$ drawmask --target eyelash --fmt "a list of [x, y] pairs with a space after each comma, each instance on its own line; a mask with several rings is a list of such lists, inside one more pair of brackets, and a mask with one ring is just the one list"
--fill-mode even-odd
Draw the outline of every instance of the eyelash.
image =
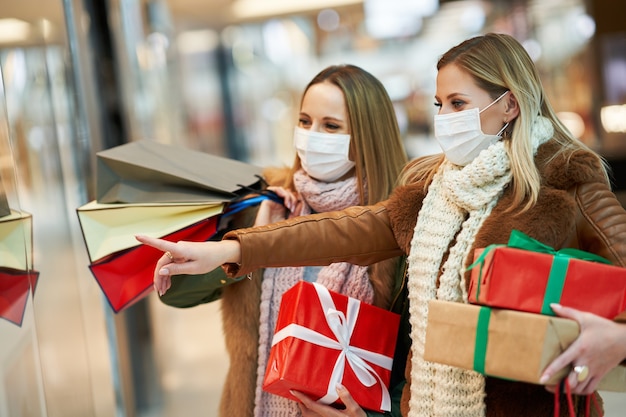
[[[464, 102], [460, 100], [453, 100], [452, 103], [451, 102], [453, 108], [457, 109], [465, 105], [465, 102]], [[433, 102], [434, 106], [440, 109], [442, 108], [443, 104], [440, 102]]]
[[[336, 124], [331, 123], [327, 123], [323, 126], [327, 129], [333, 131], [331, 130], [336, 130], [340, 129], [340, 126]], [[299, 119], [299, 126], [306, 126], [311, 124], [311, 122], [309, 120], [305, 119]]]

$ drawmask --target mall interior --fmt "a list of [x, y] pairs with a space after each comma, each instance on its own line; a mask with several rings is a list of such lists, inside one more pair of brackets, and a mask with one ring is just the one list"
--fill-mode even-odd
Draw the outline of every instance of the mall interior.
[[[314, 75], [329, 64], [355, 63], [382, 80], [393, 102], [409, 158], [440, 152], [432, 131], [436, 60], [448, 48], [473, 35], [494, 31], [508, 33], [520, 40], [536, 63], [555, 110], [574, 135], [601, 154], [611, 166], [614, 191], [624, 205], [626, 187], [626, 5], [616, 0], [23, 0], [0, 0], [0, 192], [10, 210], [0, 222], [0, 266], [20, 270], [31, 290], [20, 293], [18, 307], [0, 303], [0, 417], [216, 417], [221, 389], [229, 362], [223, 343], [220, 301], [180, 310], [161, 303], [154, 292], [148, 292], [116, 313], [93, 274], [76, 210], [96, 198], [98, 152], [139, 140], [148, 140], [238, 160], [260, 167], [291, 165], [293, 158], [292, 136], [302, 90]], [[607, 417], [626, 416], [626, 393], [603, 392]]]

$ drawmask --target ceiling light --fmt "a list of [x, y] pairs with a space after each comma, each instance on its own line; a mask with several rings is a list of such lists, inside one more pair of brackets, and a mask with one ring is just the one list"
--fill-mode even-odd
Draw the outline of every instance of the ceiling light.
[[30, 24], [22, 20], [17, 19], [13, 18], [8, 18], [4, 19], [0, 19], [0, 43], [8, 43], [15, 42], [24, 41], [28, 39], [30, 34]]
[[233, 2], [231, 11], [234, 17], [241, 20], [302, 13], [330, 8], [336, 8], [344, 6], [361, 5], [364, 0], [300, 0], [296, 1], [274, 0], [237, 0]]
[[626, 132], [626, 105], [610, 105], [601, 108], [601, 119], [602, 125], [606, 132], [613, 133], [621, 133]]

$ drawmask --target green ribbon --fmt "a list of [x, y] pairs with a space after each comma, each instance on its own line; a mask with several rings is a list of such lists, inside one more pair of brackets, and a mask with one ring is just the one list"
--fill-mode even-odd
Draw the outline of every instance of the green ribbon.
[[473, 370], [485, 375], [485, 366], [488, 341], [488, 331], [491, 314], [491, 308], [485, 307], [480, 307], [477, 323], [476, 330]]
[[494, 376], [500, 379], [511, 381], [516, 381], [513, 379], [497, 375], [490, 375], [485, 372], [487, 351], [489, 332], [489, 328], [492, 309], [488, 307], [481, 306], [478, 315], [475, 336], [475, 344], [473, 370], [487, 376]]
[[[549, 254], [554, 256], [542, 305], [541, 313], [548, 315], [555, 315], [550, 306], [551, 303], [559, 303], [560, 301], [566, 277], [570, 259], [574, 258], [577, 259], [608, 264], [612, 264], [608, 260], [598, 255], [573, 248], [567, 248], [556, 250], [530, 237], [518, 230], [512, 230], [507, 247]], [[505, 246], [500, 244], [494, 244], [486, 247], [476, 261], [467, 268], [468, 270], [480, 265], [479, 276], [482, 276], [482, 268], [486, 257], [490, 251], [498, 247]], [[480, 288], [480, 279], [477, 285], [476, 297], [479, 298]]]

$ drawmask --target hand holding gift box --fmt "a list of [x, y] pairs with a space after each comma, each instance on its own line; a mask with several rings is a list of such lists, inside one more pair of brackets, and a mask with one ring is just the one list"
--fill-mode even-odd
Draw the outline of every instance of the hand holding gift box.
[[[538, 384], [543, 370], [579, 336], [579, 325], [573, 320], [531, 313], [500, 309], [461, 303], [434, 300], [429, 303], [429, 310], [424, 355], [425, 360], [473, 370], [490, 376]], [[617, 366], [602, 379], [599, 390], [626, 392], [626, 366]], [[564, 368], [544, 384], [553, 386], [572, 369]]]
[[346, 387], [356, 402], [364, 408], [380, 411], [389, 411], [391, 406], [388, 388], [399, 323], [399, 315], [330, 291], [320, 284], [301, 281], [283, 295], [263, 387], [265, 391], [288, 398], [296, 400], [288, 391], [293, 390], [302, 392], [325, 404], [339, 402], [335, 387], [339, 382]]
[[513, 229], [508, 245], [492, 245], [482, 250], [473, 265], [469, 290], [469, 299], [471, 303], [550, 315], [555, 315], [549, 306], [552, 302], [612, 319], [626, 309], [626, 268], [610, 265], [608, 261], [594, 254], [575, 249], [568, 248], [557, 251]]

